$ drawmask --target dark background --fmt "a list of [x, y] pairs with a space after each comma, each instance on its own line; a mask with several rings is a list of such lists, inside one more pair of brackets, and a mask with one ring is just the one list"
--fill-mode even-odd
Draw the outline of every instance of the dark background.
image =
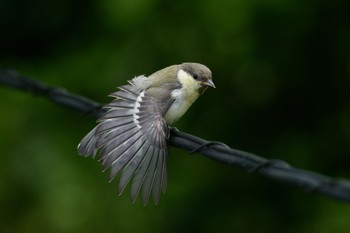
[[[217, 88], [208, 90], [175, 126], [181, 130], [209, 140], [222, 141], [235, 148], [252, 152], [266, 157], [283, 159], [295, 166], [323, 173], [333, 177], [350, 178], [350, 1], [296, 0], [231, 1], [225, 0], [164, 1], [158, 0], [77, 0], [73, 1], [63, 0], [40, 1], [0, 0], [0, 64], [15, 68], [21, 73], [52, 85], [59, 86], [104, 103], [112, 100], [106, 96], [135, 75], [148, 74], [169, 65], [189, 61], [201, 62], [211, 68]], [[222, 165], [197, 155], [192, 155], [174, 148], [170, 150], [168, 192], [162, 196], [158, 207], [151, 204], [144, 208], [139, 200], [132, 206], [127, 193], [117, 198], [116, 181], [109, 184], [97, 161], [77, 156], [76, 148], [78, 142], [95, 124], [95, 119], [55, 105], [44, 99], [0, 87], [0, 147], [0, 232], [238, 232], [309, 232], [350, 232], [350, 205], [318, 195], [310, 194], [238, 168]]]

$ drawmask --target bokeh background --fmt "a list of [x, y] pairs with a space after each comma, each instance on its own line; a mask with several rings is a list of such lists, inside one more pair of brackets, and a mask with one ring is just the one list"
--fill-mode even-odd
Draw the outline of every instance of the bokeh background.
[[[168, 65], [189, 61], [201, 62], [211, 68], [217, 88], [208, 90], [175, 126], [181, 130], [209, 140], [222, 141], [235, 148], [252, 152], [266, 157], [283, 159], [295, 166], [320, 172], [333, 177], [350, 177], [350, 1], [252, 0], [241, 1], [215, 0], [172, 1], [168, 0], [62, 0], [40, 1], [0, 0], [0, 64], [16, 69], [23, 74], [55, 86], [60, 86], [103, 103], [110, 101], [107, 94], [136, 75], [149, 74]], [[273, 181], [259, 175], [217, 163], [200, 156], [192, 155], [174, 148], [170, 150], [168, 192], [162, 196], [158, 206], [151, 204], [143, 208], [140, 201], [131, 205], [127, 193], [117, 198], [116, 181], [109, 184], [97, 161], [80, 157], [76, 154], [76, 147], [81, 138], [95, 125], [95, 119], [55, 105], [42, 98], [28, 95], [0, 86], [0, 232], [146, 232], [262, 232], [276, 233], [285, 232], [350, 232], [350, 205]]]

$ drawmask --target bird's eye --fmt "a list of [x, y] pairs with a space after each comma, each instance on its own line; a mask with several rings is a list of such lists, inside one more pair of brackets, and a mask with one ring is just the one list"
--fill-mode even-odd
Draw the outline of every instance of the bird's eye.
[[198, 75], [197, 74], [193, 74], [193, 77], [196, 81], [198, 79]]

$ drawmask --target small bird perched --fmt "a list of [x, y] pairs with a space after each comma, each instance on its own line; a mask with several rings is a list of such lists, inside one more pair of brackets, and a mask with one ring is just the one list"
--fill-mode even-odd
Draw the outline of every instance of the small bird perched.
[[177, 65], [173, 65], [160, 70], [147, 77], [143, 75], [134, 78], [126, 85], [118, 87], [119, 90], [109, 95], [115, 98], [112, 102], [104, 106], [107, 111], [98, 121], [98, 125], [86, 135], [78, 145], [78, 154], [88, 157], [92, 155], [94, 159], [98, 149], [103, 170], [110, 168], [110, 182], [121, 171], [121, 176], [119, 184], [119, 196], [132, 179], [130, 196], [133, 203], [141, 191], [142, 202], [145, 206], [152, 192], [153, 201], [157, 204], [159, 200], [161, 192], [165, 192], [167, 184], [167, 162], [168, 150], [166, 141], [169, 137], [169, 125], [178, 120], [201, 94], [209, 87], [215, 88], [210, 69], [200, 63], [184, 63]]

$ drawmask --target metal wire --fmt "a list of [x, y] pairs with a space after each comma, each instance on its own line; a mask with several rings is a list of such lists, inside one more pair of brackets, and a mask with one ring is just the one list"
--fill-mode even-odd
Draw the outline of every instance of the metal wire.
[[[170, 137], [168, 140], [168, 145], [188, 151], [190, 153], [197, 153], [218, 162], [242, 168], [250, 172], [260, 173], [261, 174], [284, 183], [300, 187], [307, 192], [317, 193], [325, 195], [341, 201], [350, 202], [350, 181], [343, 179], [334, 179], [316, 172], [296, 168], [282, 160], [270, 160], [251, 153], [231, 148], [223, 143], [219, 142], [208, 141], [192, 135], [179, 131], [176, 129], [171, 129]], [[97, 118], [102, 115], [104, 111], [99, 103], [82, 96], [71, 93], [60, 87], [51, 87], [44, 83], [31, 79], [20, 74], [12, 69], [0, 67], [0, 84], [10, 87], [35, 95], [42, 96], [61, 106], [67, 107]]]

